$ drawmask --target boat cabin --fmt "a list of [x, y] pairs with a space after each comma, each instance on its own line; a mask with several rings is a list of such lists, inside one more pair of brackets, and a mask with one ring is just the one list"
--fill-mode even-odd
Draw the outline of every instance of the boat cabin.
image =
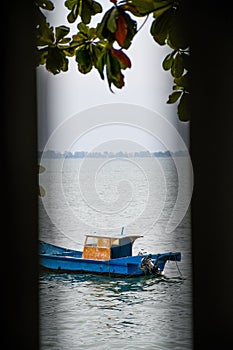
[[114, 236], [102, 235], [95, 234], [90, 236], [89, 234], [85, 236], [84, 249], [82, 254], [82, 258], [86, 259], [99, 260], [107, 260], [124, 257], [132, 256], [132, 247], [135, 240], [144, 236], [139, 235], [125, 235], [119, 234]]

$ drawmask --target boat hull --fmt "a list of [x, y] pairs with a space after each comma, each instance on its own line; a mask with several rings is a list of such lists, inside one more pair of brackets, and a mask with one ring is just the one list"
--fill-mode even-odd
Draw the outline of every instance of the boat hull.
[[[41, 241], [39, 258], [41, 267], [45, 269], [59, 272], [88, 273], [116, 276], [136, 276], [145, 275], [145, 272], [141, 269], [141, 264], [143, 256], [131, 256], [107, 260], [99, 260], [83, 259], [81, 251], [72, 250], [55, 246]], [[157, 261], [160, 272], [164, 270], [165, 265], [168, 260], [177, 261], [181, 261], [181, 255], [179, 252], [171, 253], [157, 254], [153, 254], [152, 259]]]

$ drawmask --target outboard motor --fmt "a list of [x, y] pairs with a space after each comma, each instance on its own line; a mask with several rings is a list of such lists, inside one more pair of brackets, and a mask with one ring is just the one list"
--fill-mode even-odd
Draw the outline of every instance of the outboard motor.
[[141, 262], [141, 268], [143, 271], [145, 275], [154, 274], [152, 275], [160, 274], [160, 270], [157, 264], [157, 260], [153, 263], [152, 259], [152, 255], [150, 253], [149, 255], [143, 258]]

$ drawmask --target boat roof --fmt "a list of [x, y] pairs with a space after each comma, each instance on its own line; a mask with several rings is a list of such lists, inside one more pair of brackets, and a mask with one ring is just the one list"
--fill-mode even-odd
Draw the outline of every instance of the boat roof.
[[130, 238], [134, 239], [134, 240], [138, 238], [142, 238], [143, 236], [144, 235], [140, 235], [130, 234], [132, 235], [126, 234], [120, 234], [122, 233], [114, 234], [108, 234], [96, 233], [97, 232], [90, 234], [85, 234], [86, 237], [104, 238], [107, 239], [119, 239]]

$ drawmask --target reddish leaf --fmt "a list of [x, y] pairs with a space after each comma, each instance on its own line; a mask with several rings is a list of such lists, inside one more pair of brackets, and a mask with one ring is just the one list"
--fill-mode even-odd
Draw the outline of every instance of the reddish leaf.
[[114, 3], [116, 6], [117, 0], [110, 0], [110, 2]]
[[111, 51], [112, 55], [120, 62], [124, 69], [125, 68], [131, 68], [131, 62], [128, 56], [121, 50], [113, 49], [112, 47]]
[[116, 87], [121, 89], [124, 85], [124, 75], [120, 72], [119, 72], [116, 77], [117, 78], [114, 82], [114, 84]]
[[128, 31], [127, 24], [124, 17], [122, 13], [119, 12], [119, 15], [116, 21], [117, 25], [117, 29], [115, 33], [115, 38], [120, 46], [122, 47], [124, 46], [124, 42], [127, 36]]

